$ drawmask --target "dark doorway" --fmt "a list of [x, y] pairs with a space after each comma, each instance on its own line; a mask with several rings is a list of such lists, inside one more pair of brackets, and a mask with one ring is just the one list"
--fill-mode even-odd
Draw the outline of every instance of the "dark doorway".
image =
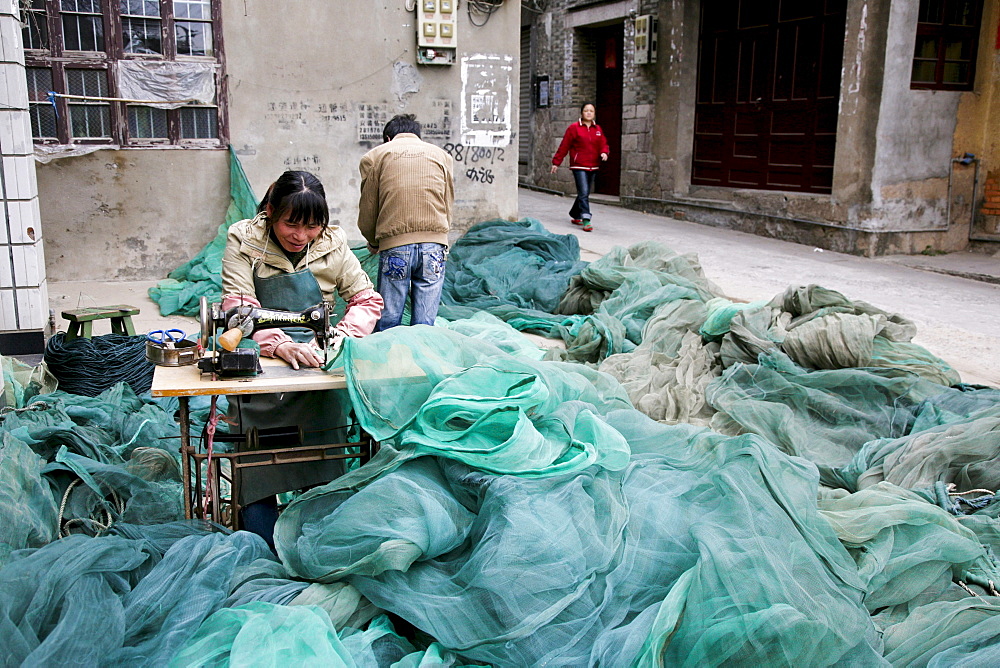
[[702, 5], [692, 184], [761, 189], [827, 193], [831, 192], [845, 25], [846, 0], [703, 0]]
[[596, 120], [606, 135], [610, 151], [608, 160], [602, 166], [596, 180], [595, 189], [596, 193], [618, 196], [620, 191], [623, 71], [622, 62], [623, 48], [623, 23], [593, 30], [596, 58], [596, 98], [595, 103], [597, 111]]

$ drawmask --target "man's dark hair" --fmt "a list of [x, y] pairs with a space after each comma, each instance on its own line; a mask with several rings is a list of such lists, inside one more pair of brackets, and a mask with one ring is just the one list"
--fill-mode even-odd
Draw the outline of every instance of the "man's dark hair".
[[397, 134], [404, 133], [411, 133], [421, 138], [421, 124], [417, 122], [414, 114], [403, 114], [394, 116], [385, 126], [383, 133], [383, 139], [387, 142], [393, 139]]

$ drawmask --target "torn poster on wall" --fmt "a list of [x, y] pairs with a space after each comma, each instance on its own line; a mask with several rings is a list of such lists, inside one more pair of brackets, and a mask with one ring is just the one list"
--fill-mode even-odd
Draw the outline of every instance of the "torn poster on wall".
[[513, 57], [506, 55], [475, 54], [463, 57], [461, 63], [462, 90], [461, 109], [461, 143], [470, 146], [507, 146], [511, 139], [511, 121]]

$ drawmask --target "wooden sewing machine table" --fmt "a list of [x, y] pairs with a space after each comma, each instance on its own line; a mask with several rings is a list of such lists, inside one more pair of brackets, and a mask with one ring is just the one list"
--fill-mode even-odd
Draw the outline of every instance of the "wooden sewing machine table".
[[[189, 398], [196, 396], [266, 394], [341, 389], [347, 388], [344, 374], [332, 374], [317, 368], [292, 369], [284, 360], [260, 357], [263, 372], [255, 377], [214, 379], [211, 374], [202, 373], [196, 364], [181, 366], [156, 366], [151, 391], [152, 397], [178, 397], [185, 517], [204, 519], [235, 529], [239, 529], [239, 513], [238, 496], [242, 468], [326, 460], [358, 458], [363, 465], [373, 455], [374, 443], [364, 431], [359, 442], [252, 450], [224, 453], [213, 453], [209, 463], [209, 454], [191, 443]], [[207, 502], [202, 483], [203, 468], [207, 487], [210, 481], [214, 482], [214, 490], [220, 490], [220, 478], [225, 477], [219, 465], [222, 459], [229, 460], [230, 496], [222, 499], [217, 491]], [[358, 449], [350, 453], [349, 448]]]

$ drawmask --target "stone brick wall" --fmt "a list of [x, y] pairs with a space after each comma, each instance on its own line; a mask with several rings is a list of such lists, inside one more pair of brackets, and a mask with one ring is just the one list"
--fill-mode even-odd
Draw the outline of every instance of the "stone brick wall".
[[[527, 171], [530, 184], [570, 193], [575, 191], [569, 170], [561, 170], [554, 175], [549, 174], [551, 159], [567, 126], [579, 117], [579, 105], [588, 100], [593, 100], [596, 89], [596, 46], [585, 28], [575, 29], [570, 24], [567, 9], [578, 4], [577, 0], [550, 0], [545, 13], [535, 15], [532, 22], [532, 80], [541, 75], [549, 76], [551, 102], [549, 108], [534, 108], [531, 115], [532, 148]], [[621, 194], [648, 197], [660, 197], [659, 161], [653, 154], [653, 127], [657, 95], [655, 64], [636, 65], [634, 61], [634, 16], [623, 17], [623, 101]], [[657, 14], [659, 0], [638, 0], [635, 4], [637, 14]], [[660, 40], [660, 51], [662, 59], [664, 41]], [[553, 94], [561, 86], [561, 97]]]

